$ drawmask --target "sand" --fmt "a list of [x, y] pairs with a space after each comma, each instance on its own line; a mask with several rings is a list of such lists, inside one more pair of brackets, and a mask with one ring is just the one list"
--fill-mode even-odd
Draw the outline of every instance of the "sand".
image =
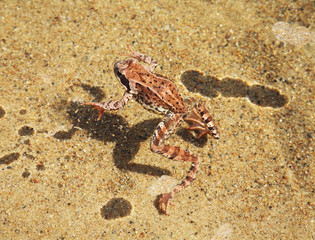
[[[310, 33], [314, 32], [314, 3], [310, 1], [163, 1], [4, 1], [0, 2], [0, 161], [0, 239], [314, 239], [314, 108], [314, 43], [309, 39], [297, 45], [276, 36], [272, 30], [276, 23], [282, 21], [293, 27], [302, 27]], [[185, 123], [167, 142], [191, 151], [199, 157], [201, 164], [197, 179], [175, 197], [168, 216], [158, 213], [157, 196], [161, 179], [170, 179], [178, 182], [186, 176], [191, 164], [172, 161], [150, 151], [150, 139], [154, 130], [163, 117], [145, 110], [134, 100], [118, 112], [106, 112], [101, 120], [97, 122], [97, 112], [88, 106], [81, 106], [79, 102], [118, 100], [123, 96], [124, 89], [114, 76], [113, 63], [125, 57], [118, 54], [127, 52], [127, 43], [133, 50], [153, 56], [160, 63], [155, 71], [173, 80], [184, 97], [193, 97], [206, 103], [221, 134], [221, 139], [205, 138], [197, 139], [187, 131]]]

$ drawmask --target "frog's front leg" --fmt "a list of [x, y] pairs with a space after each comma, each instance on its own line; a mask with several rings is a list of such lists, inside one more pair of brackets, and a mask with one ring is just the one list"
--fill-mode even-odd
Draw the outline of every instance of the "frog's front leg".
[[127, 92], [125, 92], [122, 99], [118, 101], [99, 102], [85, 102], [81, 104], [84, 105], [91, 105], [95, 107], [92, 109], [96, 109], [99, 110], [99, 116], [97, 120], [100, 120], [104, 112], [104, 111], [117, 110], [125, 106], [130, 99], [131, 99], [133, 95], [131, 93]]
[[132, 51], [129, 45], [127, 45], [128, 48], [130, 52], [131, 53], [127, 55], [129, 56], [145, 63], [149, 64], [148, 69], [151, 72], [153, 72], [157, 65], [157, 61], [151, 57], [147, 55], [140, 53]]
[[[180, 148], [175, 146], [163, 145], [163, 142], [173, 133], [183, 120], [184, 114], [176, 114], [170, 113], [172, 114], [168, 114], [158, 126], [153, 135], [151, 143], [151, 151], [161, 154], [166, 157], [170, 159], [181, 161], [188, 161], [193, 163], [185, 179], [172, 190], [171, 192], [162, 194], [161, 198], [159, 200], [159, 207], [161, 211], [167, 214], [168, 205], [172, 205], [171, 200], [175, 194], [180, 191], [187, 186], [196, 178], [199, 167], [199, 162], [197, 157], [191, 153]], [[163, 205], [165, 206], [163, 210]]]

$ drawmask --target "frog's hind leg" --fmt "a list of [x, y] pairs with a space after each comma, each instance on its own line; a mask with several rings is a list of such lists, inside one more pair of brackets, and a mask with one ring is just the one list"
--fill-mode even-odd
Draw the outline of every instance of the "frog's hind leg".
[[195, 107], [190, 113], [184, 120], [190, 124], [188, 125], [190, 125], [188, 129], [191, 130], [196, 131], [198, 135], [197, 137], [199, 138], [206, 134], [210, 134], [210, 131], [207, 126], [204, 122], [199, 113], [198, 109]]
[[[167, 115], [163, 121], [159, 124], [153, 135], [151, 143], [151, 151], [161, 154], [166, 157], [170, 159], [181, 161], [188, 161], [193, 163], [185, 179], [172, 190], [171, 192], [162, 194], [161, 198], [159, 200], [159, 207], [161, 211], [167, 214], [168, 205], [172, 205], [171, 200], [175, 194], [180, 191], [191, 183], [196, 177], [198, 172], [199, 166], [199, 161], [197, 157], [191, 153], [180, 148], [175, 146], [163, 145], [163, 142], [173, 133], [183, 120], [183, 114], [176, 114], [170, 113], [172, 114]], [[163, 205], [165, 206], [163, 210]]]
[[198, 132], [198, 138], [205, 134], [211, 134], [215, 139], [219, 139], [219, 135], [218, 131], [215, 126], [211, 116], [204, 104], [202, 105], [198, 103], [198, 105], [197, 103], [186, 118], [185, 116], [185, 121], [190, 123], [190, 127], [189, 128], [190, 130], [194, 130]]
[[209, 112], [205, 106], [205, 104], [202, 104], [202, 105], [198, 103], [196, 107], [203, 121], [206, 125], [207, 127], [210, 131], [212, 135], [215, 139], [219, 139], [219, 133], [215, 126], [212, 118]]

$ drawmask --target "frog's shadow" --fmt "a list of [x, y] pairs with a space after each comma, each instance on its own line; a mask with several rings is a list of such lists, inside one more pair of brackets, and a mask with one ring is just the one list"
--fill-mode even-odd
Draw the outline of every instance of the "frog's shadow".
[[281, 107], [288, 103], [288, 97], [282, 94], [276, 89], [275, 89], [262, 85], [254, 84], [256, 85], [250, 85], [246, 82], [240, 79], [236, 79], [228, 77], [221, 79], [211, 75], [205, 75], [201, 72], [194, 70], [186, 70], [181, 76], [181, 81], [189, 91], [197, 92], [204, 96], [212, 98], [216, 98], [220, 94], [225, 97], [243, 98], [247, 98], [252, 103], [262, 107], [280, 108]]
[[[135, 125], [130, 128], [126, 120], [118, 114], [105, 112], [100, 120], [97, 122], [98, 111], [92, 110], [92, 107], [83, 106], [75, 102], [71, 102], [71, 103], [67, 110], [70, 119], [74, 127], [68, 131], [60, 131], [55, 134], [54, 137], [61, 140], [71, 139], [77, 128], [85, 129], [88, 130], [90, 137], [104, 142], [105, 145], [108, 142], [115, 142], [116, 144], [113, 151], [113, 157], [115, 166], [122, 170], [126, 170], [144, 174], [148, 174], [157, 176], [166, 175], [170, 175], [170, 171], [159, 167], [136, 163], [131, 162], [132, 160], [139, 150], [141, 142], [146, 140], [152, 136], [154, 131], [161, 119], [157, 118], [146, 120]], [[190, 133], [182, 128], [176, 133], [185, 140], [190, 142], [196, 146], [203, 146], [207, 140], [206, 138], [197, 139]]]

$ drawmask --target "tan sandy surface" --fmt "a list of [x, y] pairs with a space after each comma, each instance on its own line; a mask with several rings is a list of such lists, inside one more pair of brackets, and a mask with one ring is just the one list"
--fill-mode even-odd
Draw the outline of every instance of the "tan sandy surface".
[[[0, 179], [1, 186], [0, 205], [0, 239], [314, 239], [314, 90], [314, 43], [298, 46], [280, 42], [272, 32], [273, 24], [282, 21], [314, 31], [314, 2], [305, 0], [297, 1], [218, 1], [106, 1], [38, 1], [1, 0], [0, 5]], [[114, 76], [112, 63], [124, 57], [118, 54], [125, 51], [127, 43], [137, 51], [153, 56], [159, 63], [156, 71], [173, 79], [183, 95], [206, 101], [221, 133], [220, 140], [202, 138], [198, 140], [185, 131], [186, 124], [167, 142], [192, 151], [201, 159], [200, 173], [194, 183], [176, 196], [167, 216], [160, 214], [156, 206], [157, 196], [148, 191], [162, 175], [168, 175], [180, 182], [191, 166], [187, 163], [171, 161], [149, 150], [150, 137], [162, 116], [144, 110], [135, 100], [117, 112], [107, 113], [97, 122], [97, 112], [78, 104], [83, 101], [102, 101], [121, 98], [124, 90]]]

